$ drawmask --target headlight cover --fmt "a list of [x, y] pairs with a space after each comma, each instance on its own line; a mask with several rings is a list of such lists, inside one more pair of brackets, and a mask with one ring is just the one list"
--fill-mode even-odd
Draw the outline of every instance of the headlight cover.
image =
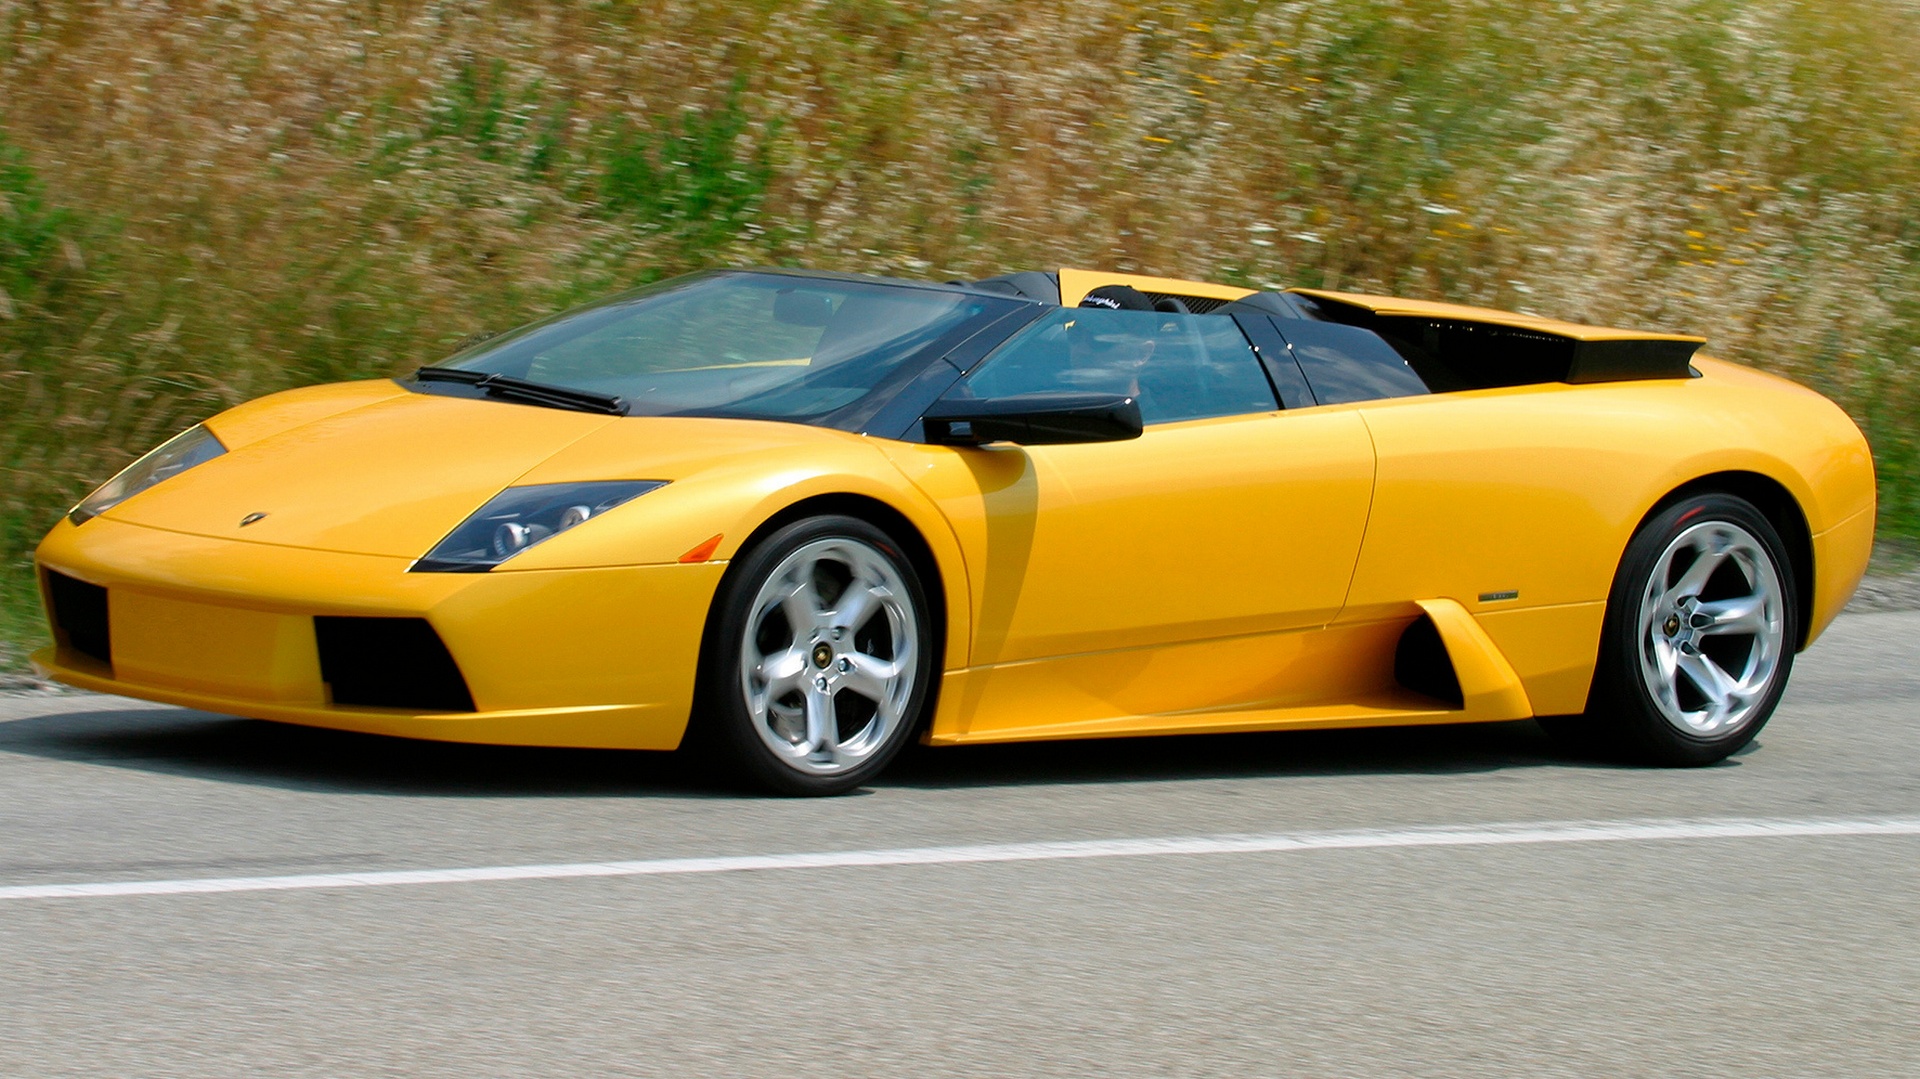
[[169, 478], [225, 453], [226, 449], [205, 426], [197, 425], [164, 443], [128, 466], [70, 510], [66, 517], [75, 525], [79, 525], [133, 496]]
[[665, 485], [665, 481], [606, 481], [531, 485], [506, 489], [481, 507], [410, 568], [412, 572], [484, 572], [545, 539], [576, 526], [630, 500]]

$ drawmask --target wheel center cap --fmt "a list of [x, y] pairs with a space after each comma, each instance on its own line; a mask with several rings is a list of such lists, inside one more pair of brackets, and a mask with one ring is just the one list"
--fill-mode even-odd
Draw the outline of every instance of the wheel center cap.
[[833, 650], [827, 643], [819, 643], [814, 647], [811, 656], [813, 663], [818, 667], [824, 669], [831, 664], [833, 657]]
[[1680, 618], [1676, 615], [1669, 615], [1663, 626], [1663, 630], [1668, 637], [1674, 636], [1679, 630], [1681, 625]]

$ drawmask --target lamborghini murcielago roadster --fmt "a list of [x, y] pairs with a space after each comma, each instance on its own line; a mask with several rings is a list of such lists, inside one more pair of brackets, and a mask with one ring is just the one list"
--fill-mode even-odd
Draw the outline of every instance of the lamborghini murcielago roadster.
[[934, 744], [1527, 719], [1586, 746], [1669, 766], [1712, 763], [1746, 744], [1776, 708], [1794, 660], [1850, 598], [1871, 552], [1875, 493], [1869, 449], [1846, 414], [1818, 394], [1777, 377], [1697, 356], [1699, 337], [1609, 329], [1487, 309], [1316, 290], [1269, 291], [1070, 269], [948, 285], [789, 270], [741, 270], [673, 278], [491, 338], [405, 377], [292, 389], [225, 411], [156, 448], [75, 506], [37, 548], [38, 572], [56, 643], [33, 658], [50, 676], [76, 686], [255, 718], [409, 737], [506, 744], [670, 750], [690, 742], [754, 781], [788, 793], [833, 793], [870, 781], [910, 738]]

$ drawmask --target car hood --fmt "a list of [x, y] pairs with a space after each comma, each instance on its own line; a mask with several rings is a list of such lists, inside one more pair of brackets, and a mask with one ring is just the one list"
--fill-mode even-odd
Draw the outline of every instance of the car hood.
[[750, 455], [779, 454], [789, 443], [855, 437], [787, 423], [688, 418], [614, 417], [497, 401], [414, 394], [390, 382], [317, 387], [251, 403], [210, 420], [207, 425], [230, 451], [135, 496], [103, 515], [127, 523], [225, 539], [351, 553], [415, 558], [421, 556], [489, 499], [515, 483], [632, 479], [672, 480]]

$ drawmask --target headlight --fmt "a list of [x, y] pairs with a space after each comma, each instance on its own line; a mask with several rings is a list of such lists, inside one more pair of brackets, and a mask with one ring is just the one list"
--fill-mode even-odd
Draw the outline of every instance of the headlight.
[[79, 525], [131, 497], [188, 469], [225, 453], [225, 448], [214, 435], [203, 426], [195, 426], [161, 445], [127, 467], [71, 509], [67, 516], [74, 524]]
[[533, 545], [595, 517], [638, 496], [665, 485], [665, 481], [608, 481], [533, 485], [507, 489], [484, 505], [410, 568], [416, 572], [484, 572]]

